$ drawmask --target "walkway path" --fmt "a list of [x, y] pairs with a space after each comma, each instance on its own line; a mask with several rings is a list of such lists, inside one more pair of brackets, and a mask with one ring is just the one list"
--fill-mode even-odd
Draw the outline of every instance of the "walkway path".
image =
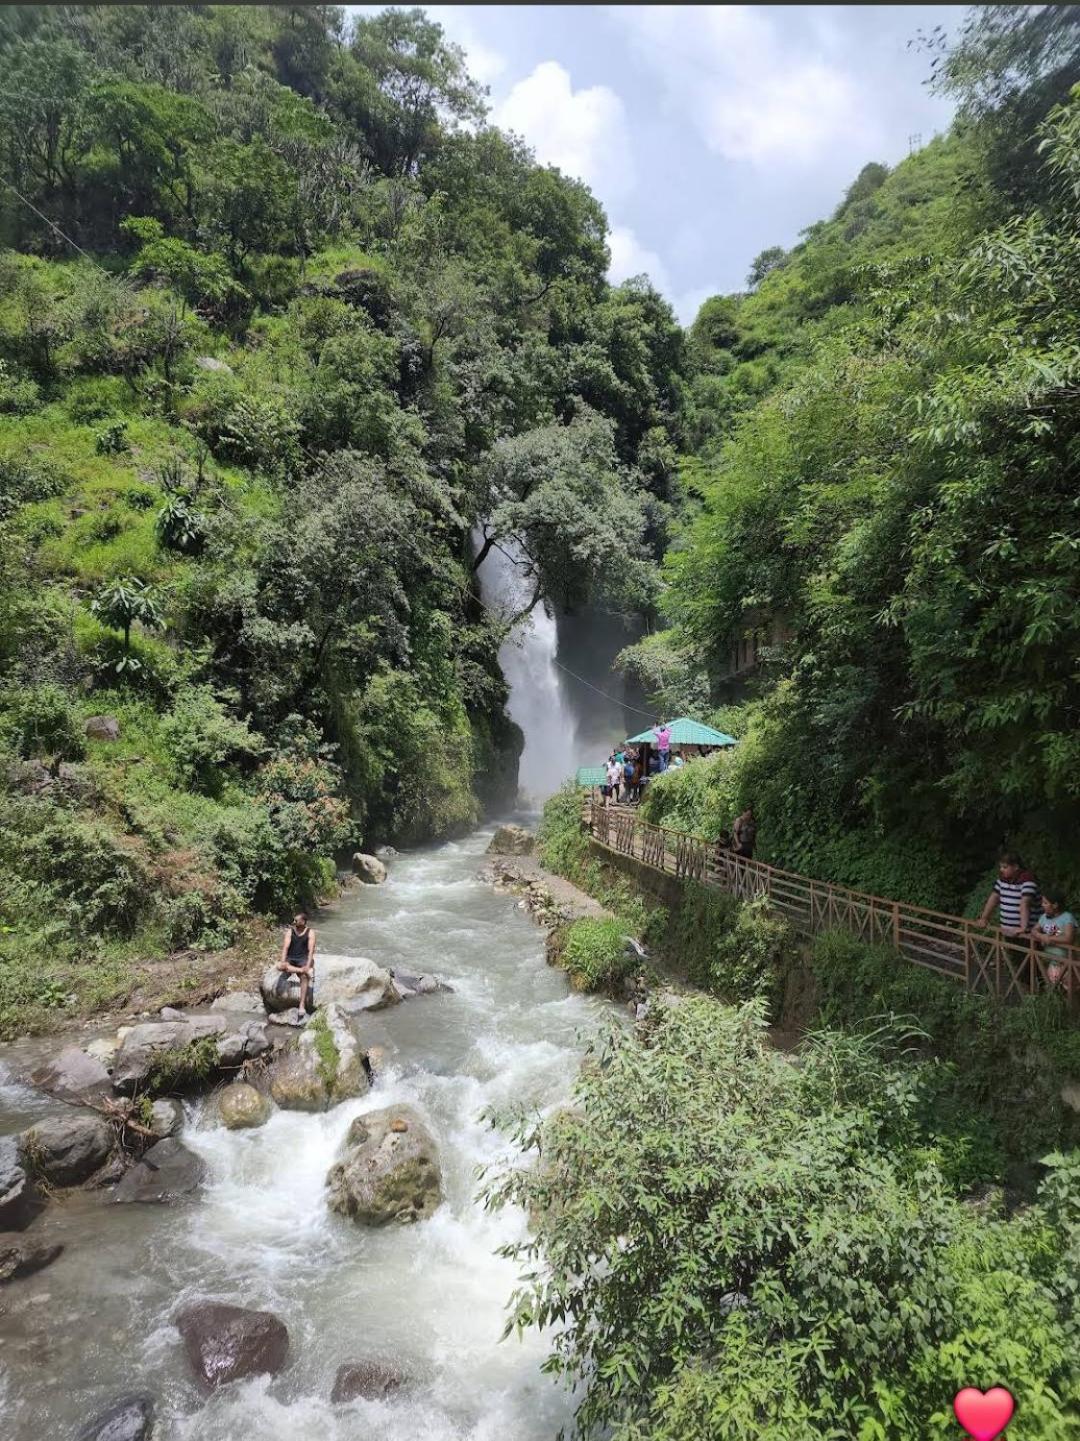
[[[1009, 1000], [1034, 993], [1046, 986], [1046, 956], [1029, 941], [1005, 937], [998, 929], [988, 930], [972, 920], [866, 894], [741, 857], [704, 838], [650, 824], [628, 809], [606, 806], [595, 796], [586, 800], [583, 821], [595, 843], [615, 854], [627, 856], [650, 868], [728, 892], [744, 900], [763, 897], [800, 932], [810, 936], [829, 929], [845, 930], [868, 943], [888, 945], [906, 960], [961, 983], [969, 990]], [[1072, 947], [1059, 986], [1071, 1009], [1080, 1007], [1080, 949]]]

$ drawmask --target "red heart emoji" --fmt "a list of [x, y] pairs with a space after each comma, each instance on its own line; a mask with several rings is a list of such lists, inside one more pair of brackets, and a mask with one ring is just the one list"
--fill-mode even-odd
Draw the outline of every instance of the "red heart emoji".
[[978, 1389], [968, 1387], [958, 1392], [953, 1403], [954, 1412], [961, 1427], [975, 1441], [992, 1441], [1004, 1432], [1014, 1414], [1015, 1406], [1014, 1398], [1009, 1391], [1002, 1387], [995, 1387], [984, 1393]]

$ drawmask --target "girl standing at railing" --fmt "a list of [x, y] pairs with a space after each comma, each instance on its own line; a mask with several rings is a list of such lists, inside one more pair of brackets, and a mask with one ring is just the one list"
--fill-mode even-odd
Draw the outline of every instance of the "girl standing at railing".
[[1057, 985], [1064, 973], [1069, 954], [1067, 948], [1073, 944], [1076, 928], [1075, 918], [1067, 909], [1064, 897], [1060, 891], [1052, 888], [1044, 892], [1042, 899], [1042, 913], [1032, 937], [1035, 944], [1043, 947], [1048, 962], [1047, 979], [1051, 985]]

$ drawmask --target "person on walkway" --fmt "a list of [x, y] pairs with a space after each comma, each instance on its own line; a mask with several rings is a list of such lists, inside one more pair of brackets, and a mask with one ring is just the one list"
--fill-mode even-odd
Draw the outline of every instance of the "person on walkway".
[[628, 751], [625, 756], [623, 768], [623, 790], [624, 798], [629, 803], [634, 799], [634, 780], [636, 763]]
[[1026, 935], [1031, 931], [1039, 896], [1038, 886], [1032, 873], [1024, 867], [1021, 857], [1014, 850], [1003, 853], [999, 862], [998, 876], [980, 914], [979, 923], [989, 928], [994, 911], [998, 911], [1000, 928], [1004, 936]]
[[1042, 947], [1047, 961], [1047, 980], [1051, 986], [1056, 986], [1064, 974], [1069, 955], [1067, 948], [1073, 945], [1076, 933], [1076, 920], [1067, 908], [1063, 893], [1055, 888], [1048, 888], [1042, 896], [1040, 916], [1036, 928], [1032, 933], [1034, 943]]
[[623, 767], [613, 754], [607, 765], [608, 790], [611, 803], [618, 804], [623, 777]]
[[308, 916], [304, 913], [297, 913], [291, 926], [286, 929], [278, 969], [285, 975], [295, 975], [299, 977], [300, 992], [298, 1008], [298, 1021], [304, 1020], [308, 1012], [314, 1009], [313, 996], [313, 984], [316, 938], [316, 932], [308, 925]]
[[747, 859], [752, 858], [756, 839], [757, 826], [752, 805], [748, 805], [744, 812], [737, 817], [733, 827], [734, 848], [737, 854]]
[[663, 722], [654, 728], [661, 772], [665, 772], [670, 762], [671, 734], [669, 726]]

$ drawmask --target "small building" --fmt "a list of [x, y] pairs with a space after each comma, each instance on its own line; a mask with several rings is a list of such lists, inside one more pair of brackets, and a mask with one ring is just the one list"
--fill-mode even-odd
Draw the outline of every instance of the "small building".
[[[681, 718], [667, 723], [671, 736], [671, 751], [680, 753], [685, 759], [709, 754], [718, 749], [730, 748], [737, 744], [736, 739], [714, 728], [687, 718]], [[655, 749], [656, 737], [652, 728], [628, 739], [629, 743], [646, 748], [646, 761], [648, 749]]]

